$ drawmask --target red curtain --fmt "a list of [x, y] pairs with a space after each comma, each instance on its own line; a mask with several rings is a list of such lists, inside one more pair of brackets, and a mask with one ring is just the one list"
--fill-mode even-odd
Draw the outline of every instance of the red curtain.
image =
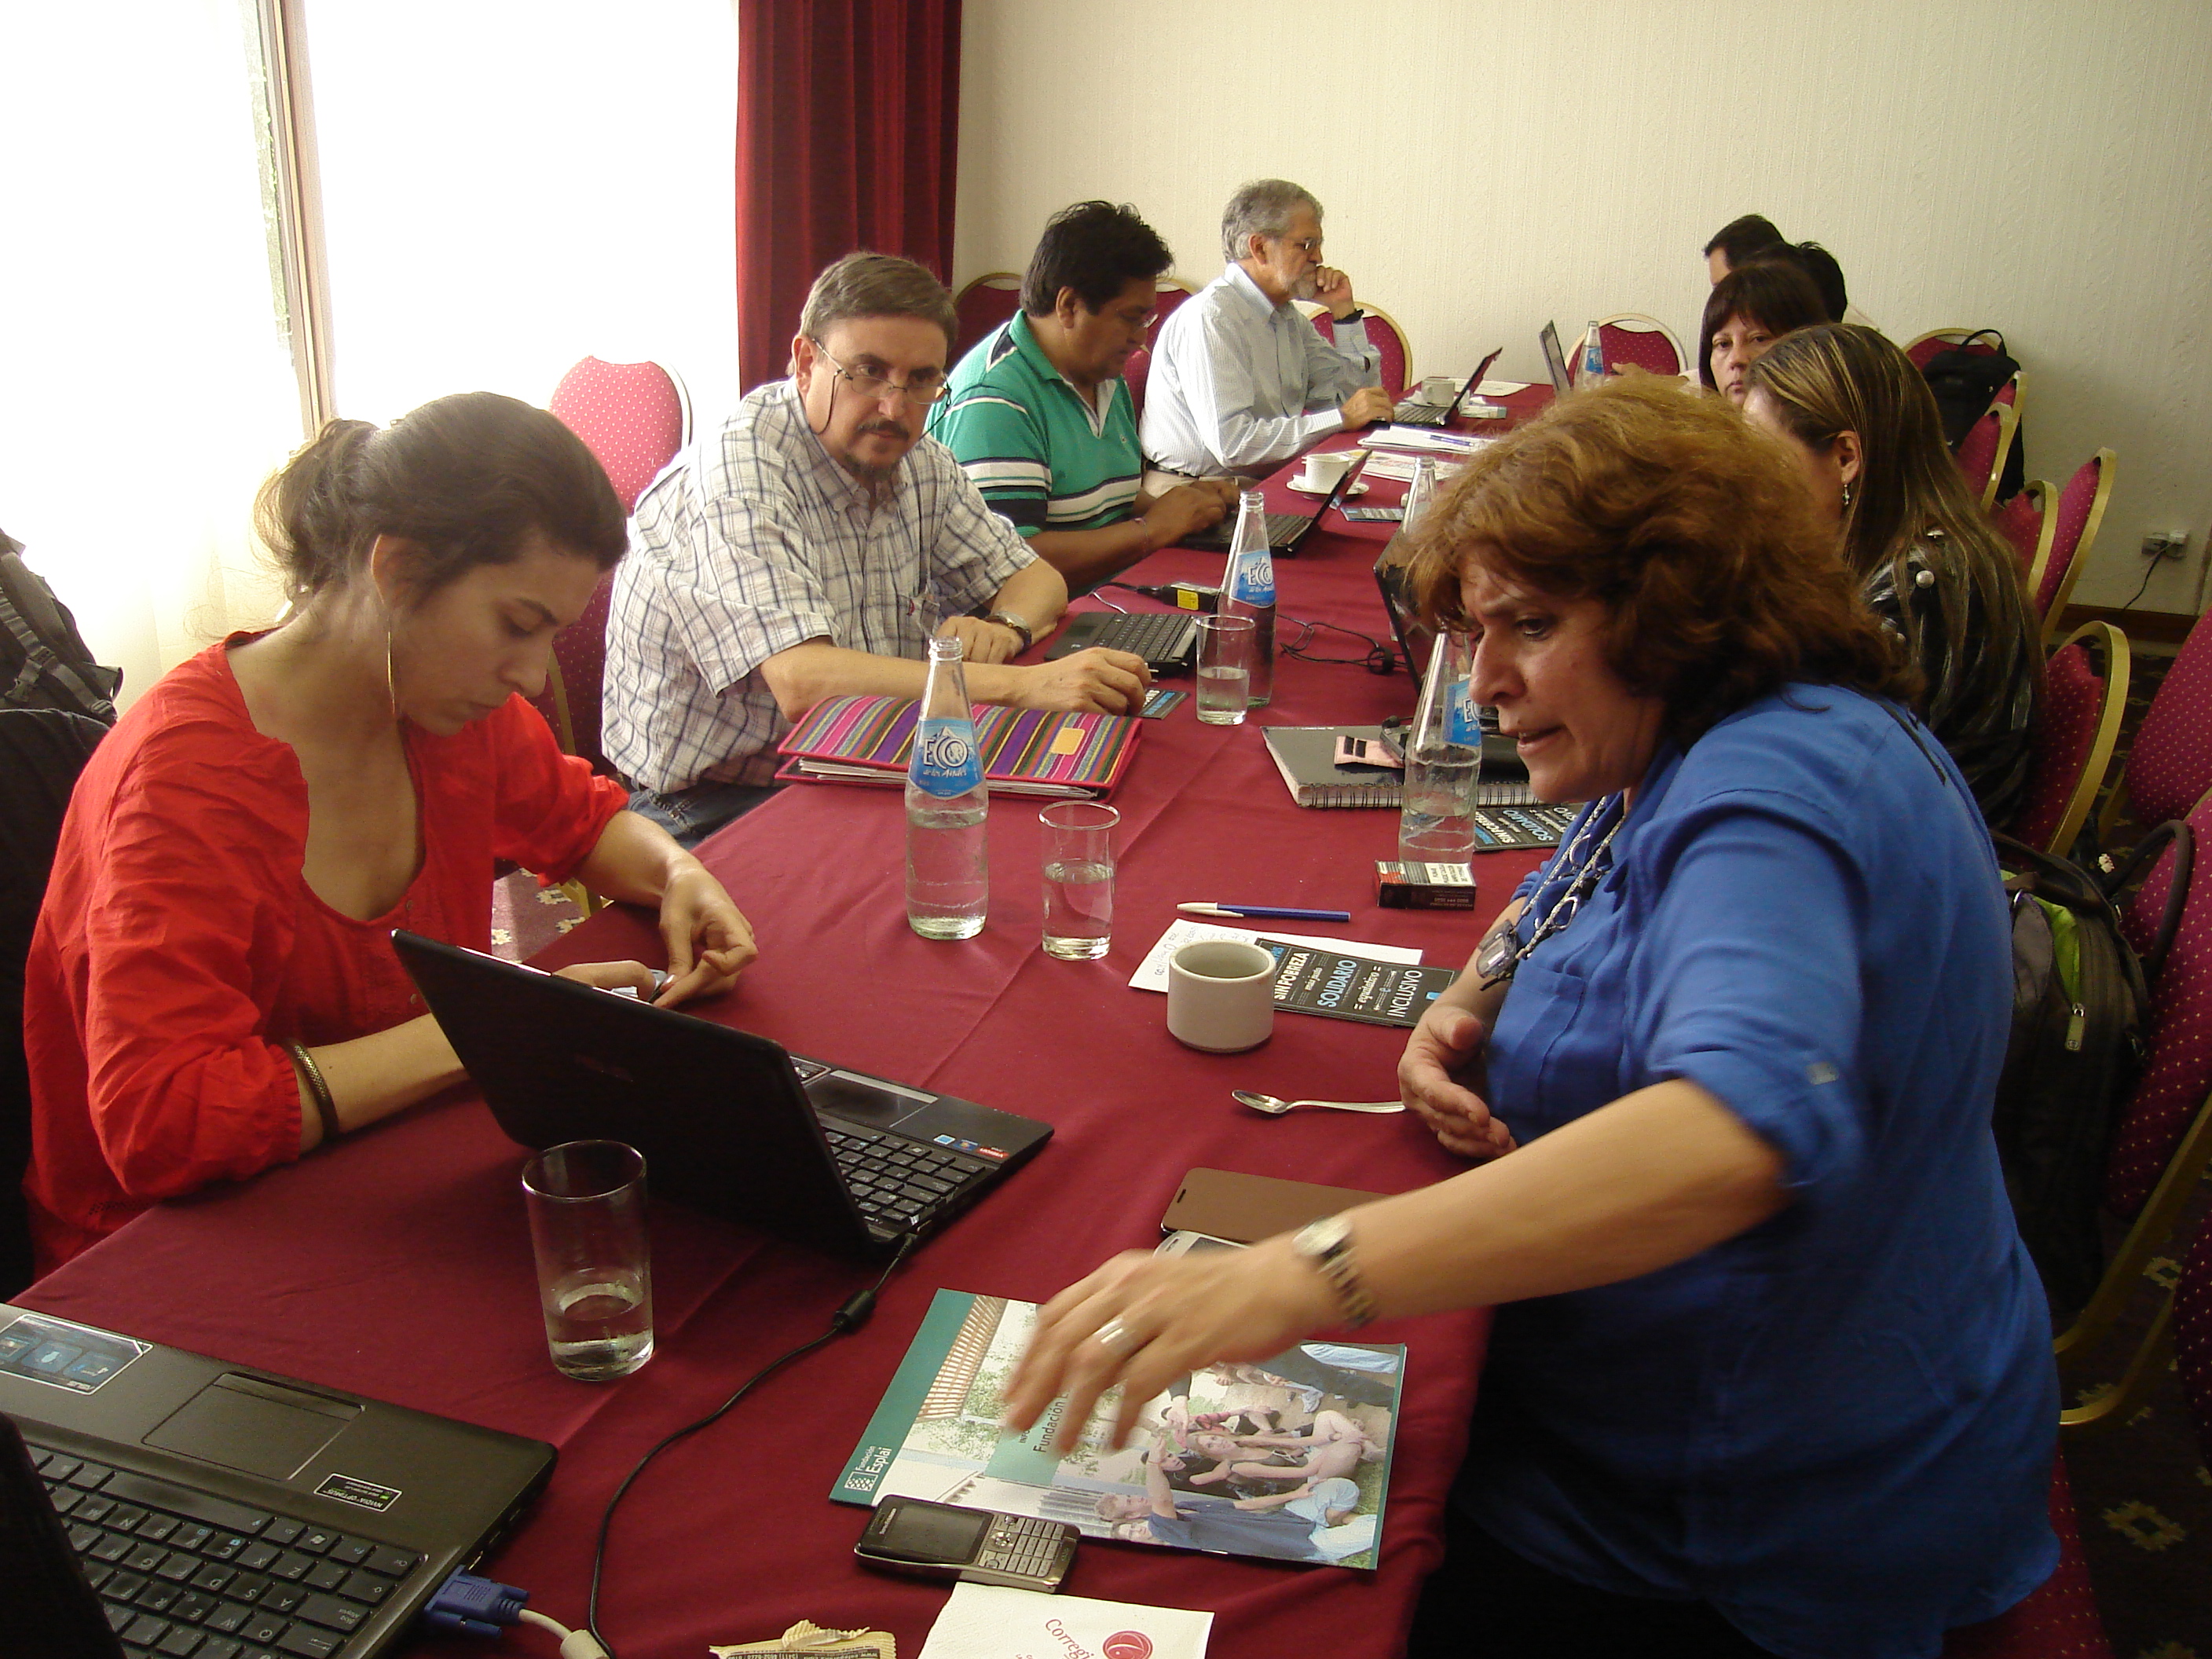
[[805, 294], [822, 267], [847, 252], [863, 249], [909, 256], [950, 281], [959, 87], [960, 0], [738, 0], [737, 271], [740, 368], [747, 388], [783, 375]]

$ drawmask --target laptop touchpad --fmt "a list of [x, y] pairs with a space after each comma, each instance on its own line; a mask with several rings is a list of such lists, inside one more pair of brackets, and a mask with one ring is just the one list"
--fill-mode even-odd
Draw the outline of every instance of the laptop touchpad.
[[234, 1373], [212, 1382], [144, 1437], [144, 1443], [246, 1473], [279, 1480], [289, 1479], [342, 1431], [360, 1410], [349, 1402], [307, 1394]]
[[806, 1084], [807, 1097], [817, 1109], [842, 1120], [870, 1127], [890, 1127], [933, 1103], [935, 1097], [899, 1090], [893, 1085], [873, 1083], [833, 1069]]

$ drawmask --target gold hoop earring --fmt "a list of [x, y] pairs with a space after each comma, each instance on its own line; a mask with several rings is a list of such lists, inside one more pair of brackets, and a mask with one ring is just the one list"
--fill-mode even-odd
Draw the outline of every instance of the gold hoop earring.
[[396, 681], [393, 666], [393, 651], [392, 631], [390, 621], [387, 616], [386, 661], [388, 704], [393, 721], [396, 725], [400, 718], [396, 693]]

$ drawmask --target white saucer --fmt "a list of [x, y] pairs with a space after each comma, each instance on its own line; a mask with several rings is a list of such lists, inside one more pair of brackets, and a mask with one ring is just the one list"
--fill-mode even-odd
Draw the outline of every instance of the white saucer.
[[[1322, 497], [1330, 494], [1334, 486], [1311, 486], [1295, 477], [1288, 481], [1288, 488], [1294, 491], [1309, 496]], [[1368, 492], [1371, 486], [1366, 479], [1357, 480], [1346, 494], [1349, 497], [1356, 497]]]

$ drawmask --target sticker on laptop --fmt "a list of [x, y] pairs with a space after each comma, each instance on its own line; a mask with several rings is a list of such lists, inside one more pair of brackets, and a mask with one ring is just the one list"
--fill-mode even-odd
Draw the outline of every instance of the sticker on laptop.
[[315, 1490], [316, 1494], [379, 1513], [388, 1510], [403, 1495], [400, 1491], [375, 1483], [335, 1473], [325, 1478]]
[[1005, 1150], [984, 1145], [971, 1139], [940, 1133], [933, 1138], [935, 1143], [974, 1155], [994, 1160], [1004, 1160], [1009, 1155]]
[[150, 1349], [152, 1345], [113, 1334], [35, 1314], [21, 1313], [0, 1331], [0, 1371], [79, 1394], [94, 1394]]

